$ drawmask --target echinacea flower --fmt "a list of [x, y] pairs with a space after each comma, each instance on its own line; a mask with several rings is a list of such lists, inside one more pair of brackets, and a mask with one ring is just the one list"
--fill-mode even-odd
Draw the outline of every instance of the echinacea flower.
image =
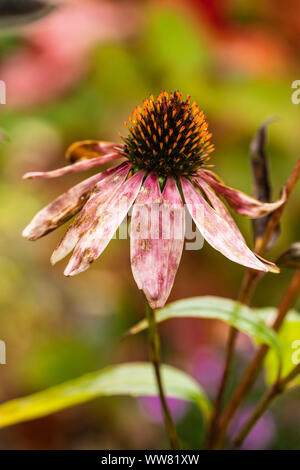
[[23, 178], [52, 178], [75, 172], [87, 170], [120, 158], [125, 159], [120, 165], [93, 176], [74, 186], [38, 213], [24, 230], [23, 236], [30, 240], [35, 240], [45, 235], [79, 213], [51, 257], [53, 265], [74, 250], [65, 271], [65, 275], [71, 276], [86, 270], [102, 253], [132, 206], [131, 233], [131, 264], [134, 277], [139, 288], [143, 290], [151, 307], [160, 308], [165, 304], [172, 288], [181, 257], [184, 243], [184, 202], [203, 237], [212, 246], [231, 260], [247, 267], [264, 272], [277, 270], [275, 265], [258, 257], [247, 246], [232, 217], [220, 198], [224, 198], [238, 213], [252, 217], [261, 217], [278, 208], [284, 201], [284, 195], [275, 203], [263, 203], [239, 191], [226, 186], [208, 167], [207, 161], [213, 148], [204, 114], [195, 102], [191, 104], [189, 96], [184, 102], [180, 93], [161, 92], [156, 100], [152, 96], [135, 109], [127, 125], [129, 132], [122, 145], [104, 142], [86, 141], [73, 144], [67, 152], [68, 166], [49, 172], [27, 173]]

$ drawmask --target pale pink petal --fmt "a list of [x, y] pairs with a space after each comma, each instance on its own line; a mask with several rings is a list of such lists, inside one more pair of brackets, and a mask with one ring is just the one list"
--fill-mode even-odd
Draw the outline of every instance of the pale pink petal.
[[266, 203], [259, 201], [252, 197], [245, 194], [245, 193], [229, 187], [222, 183], [220, 179], [210, 171], [199, 171], [198, 174], [210, 184], [222, 197], [226, 198], [227, 202], [239, 213], [254, 218], [258, 218], [266, 215], [274, 211], [284, 203], [286, 199], [286, 195], [284, 191], [279, 199], [272, 203]]
[[184, 235], [184, 213], [183, 204], [175, 182], [172, 178], [168, 179], [162, 195], [160, 189], [157, 174], [151, 173], [146, 180], [133, 207], [131, 229], [131, 263], [133, 275], [139, 288], [144, 292], [149, 304], [153, 309], [163, 307], [166, 302], [172, 288], [182, 252]]
[[[164, 212], [169, 222], [170, 229], [169, 233], [164, 241], [167, 245], [168, 257], [168, 268], [167, 277], [164, 284], [160, 302], [156, 306], [156, 308], [160, 308], [164, 306], [169, 296], [174, 283], [175, 278], [181, 258], [184, 244], [185, 226], [185, 216], [183, 202], [175, 181], [173, 178], [168, 178], [162, 195], [163, 197], [163, 202]], [[164, 232], [165, 220], [163, 216], [163, 230]]]
[[226, 221], [231, 228], [235, 233], [237, 237], [241, 238], [244, 242], [244, 239], [240, 231], [225, 205], [223, 203], [212, 188], [201, 178], [194, 178], [194, 180], [200, 187], [205, 193], [214, 208], [224, 221]]
[[123, 164], [115, 169], [107, 169], [106, 177], [97, 183], [92, 194], [82, 210], [71, 225], [60, 243], [51, 256], [51, 263], [54, 264], [62, 259], [70, 253], [84, 233], [92, 226], [97, 209], [98, 210], [109, 202], [114, 196], [125, 180], [131, 167], [127, 164]]
[[94, 261], [98, 258], [106, 247], [131, 207], [140, 189], [145, 172], [139, 171], [125, 182], [114, 197], [110, 199], [109, 203], [102, 206], [96, 211], [92, 225], [89, 229], [82, 237], [76, 246], [73, 254], [65, 271], [65, 275], [70, 276], [74, 275], [86, 270], [90, 265]]
[[71, 173], [85, 171], [104, 164], [114, 160], [122, 158], [120, 154], [116, 153], [107, 154], [107, 155], [87, 160], [80, 161], [71, 165], [66, 166], [52, 171], [46, 172], [32, 172], [26, 173], [23, 177], [23, 179], [52, 178], [54, 178], [62, 176], [66, 174]]
[[162, 198], [157, 173], [151, 173], [147, 178], [142, 187], [133, 207], [131, 225], [130, 243], [131, 261], [132, 272], [139, 289], [143, 290], [149, 303], [153, 309], [161, 295], [162, 287], [167, 276], [167, 252], [163, 251], [166, 248], [161, 236], [160, 209]]
[[187, 206], [191, 215], [202, 235], [212, 247], [219, 251], [225, 256], [231, 260], [250, 268], [266, 272], [268, 270], [255, 256], [245, 243], [240, 236], [237, 236], [236, 231], [224, 220], [217, 213], [204, 199], [195, 189], [191, 183], [185, 178], [181, 178], [181, 182], [184, 195]]
[[280, 273], [280, 268], [275, 264], [270, 261], [265, 259], [258, 254], [255, 253], [255, 256], [265, 265], [269, 272], [276, 273], [276, 274]]
[[[237, 238], [241, 239], [241, 243], [245, 243], [244, 238], [226, 207], [220, 199], [212, 188], [203, 179], [199, 177], [194, 179], [197, 184], [199, 185], [206, 195], [214, 208], [224, 221], [226, 221], [231, 228], [234, 232]], [[278, 267], [273, 263], [255, 254], [256, 257], [267, 267], [270, 272], [278, 273], [280, 271]]]
[[53, 201], [39, 212], [35, 216], [30, 223], [24, 230], [22, 236], [33, 241], [47, 234], [61, 225], [68, 220], [82, 208], [88, 199], [93, 189], [97, 183], [106, 177], [108, 173], [115, 172], [115, 169], [110, 169], [108, 172], [100, 173], [89, 178], [76, 185]]

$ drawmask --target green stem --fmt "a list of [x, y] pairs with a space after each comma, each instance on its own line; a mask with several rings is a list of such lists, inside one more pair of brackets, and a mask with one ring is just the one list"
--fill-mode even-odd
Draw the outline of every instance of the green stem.
[[[227, 342], [225, 365], [218, 393], [215, 400], [213, 412], [209, 430], [206, 441], [206, 449], [209, 449], [213, 444], [216, 438], [216, 435], [218, 431], [218, 423], [221, 411], [222, 411], [222, 405], [229, 376], [232, 368], [234, 356], [235, 344], [238, 332], [237, 328], [231, 327], [229, 331], [229, 334]], [[237, 301], [247, 304], [250, 298], [256, 282], [258, 278], [256, 272], [248, 270], [245, 275]]]
[[[230, 422], [241, 404], [244, 400], [255, 382], [259, 374], [265, 357], [269, 349], [269, 347], [265, 344], [260, 347], [255, 356], [248, 366], [238, 386], [232, 396], [223, 414], [220, 418], [219, 425], [219, 442], [224, 439], [224, 434], [226, 431]], [[272, 327], [277, 332], [280, 328], [289, 310], [295, 303], [299, 295], [300, 289], [300, 270], [297, 270], [284, 294], [277, 311], [277, 315]]]
[[[219, 407], [213, 415], [213, 428], [211, 427], [207, 448], [211, 448], [212, 447], [217, 449], [221, 447], [224, 441], [226, 435], [226, 431], [230, 421], [230, 419], [224, 420], [220, 413], [221, 407], [233, 360], [235, 349], [235, 345], [238, 332], [231, 326], [227, 343], [226, 360], [225, 367], [220, 389], [217, 397], [216, 404]], [[285, 202], [275, 211], [273, 213], [269, 221], [264, 235], [256, 240], [254, 252], [262, 256], [265, 252], [270, 239], [276, 228], [279, 222], [285, 207], [300, 177], [300, 158], [299, 158], [288, 179], [284, 189], [286, 196]], [[250, 270], [246, 274], [244, 285], [240, 293], [239, 300], [245, 303], [249, 303], [252, 296], [257, 279], [257, 276], [250, 274], [254, 272]], [[246, 299], [243, 298], [243, 290], [246, 291]]]
[[160, 342], [155, 319], [155, 312], [152, 310], [147, 301], [146, 301], [145, 305], [146, 317], [148, 321], [149, 329], [149, 341], [150, 355], [152, 363], [154, 368], [161, 406], [164, 418], [165, 427], [169, 437], [170, 443], [172, 450], [178, 450], [180, 447], [179, 440], [177, 434], [176, 428], [173, 422], [171, 414], [168, 407], [163, 385], [160, 368], [161, 361], [160, 358]]

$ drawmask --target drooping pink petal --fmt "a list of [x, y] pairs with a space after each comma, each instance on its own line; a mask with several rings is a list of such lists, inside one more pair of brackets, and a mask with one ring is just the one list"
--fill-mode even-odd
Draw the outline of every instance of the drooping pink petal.
[[100, 211], [100, 208], [107, 204], [114, 196], [126, 178], [130, 169], [130, 165], [126, 164], [123, 164], [115, 169], [107, 170], [105, 178], [100, 181], [95, 185], [94, 190], [89, 199], [80, 213], [71, 225], [60, 243], [51, 256], [51, 263], [54, 264], [62, 259], [71, 252], [79, 240], [93, 224], [96, 211]]
[[[163, 236], [165, 242], [167, 246], [168, 256], [168, 268], [167, 277], [163, 286], [163, 290], [161, 296], [160, 301], [154, 308], [160, 308], [164, 306], [169, 296], [174, 283], [175, 278], [181, 258], [183, 249], [185, 232], [185, 216], [183, 202], [175, 181], [173, 177], [167, 179], [165, 187], [162, 194], [163, 198], [163, 211], [162, 228], [164, 233], [165, 229], [165, 225], [170, 227], [170, 230], [166, 237]], [[164, 214], [166, 214], [166, 218], [165, 220]]]
[[231, 260], [250, 268], [266, 272], [268, 270], [255, 256], [242, 239], [225, 220], [221, 218], [215, 210], [211, 208], [201, 195], [186, 178], [181, 178], [181, 182], [186, 204], [191, 215], [202, 235], [212, 247], [219, 251], [225, 256]]
[[67, 149], [66, 154], [66, 158], [69, 162], [74, 163], [88, 159], [97, 158], [105, 155], [111, 153], [115, 153], [122, 150], [122, 146], [112, 142], [88, 140], [83, 141], [75, 142]]
[[76, 247], [65, 271], [65, 275], [70, 276], [77, 274], [88, 269], [91, 263], [97, 259], [106, 247], [131, 207], [140, 189], [145, 172], [139, 171], [125, 182], [111, 200], [106, 204], [97, 209], [93, 220], [92, 225], [79, 241]]
[[123, 158], [121, 154], [116, 153], [113, 153], [102, 156], [88, 160], [84, 160], [52, 171], [44, 172], [30, 172], [23, 175], [23, 179], [29, 179], [50, 178], [54, 178], [62, 176], [66, 174], [71, 173], [85, 171], [104, 164], [117, 159]]
[[227, 186], [215, 175], [209, 171], [199, 171], [198, 174], [214, 188], [221, 196], [225, 198], [228, 202], [238, 213], [254, 218], [258, 218], [266, 215], [272, 212], [282, 205], [286, 199], [286, 195], [284, 191], [279, 199], [272, 203], [266, 203], [259, 201], [252, 197], [242, 192]]
[[153, 309], [163, 307], [166, 302], [172, 288], [182, 252], [184, 235], [184, 213], [183, 204], [175, 182], [171, 177], [167, 181], [162, 195], [161, 193], [157, 173], [151, 173], [145, 181], [134, 205], [132, 215], [130, 248], [131, 252], [131, 264], [133, 275], [139, 288], [144, 292], [149, 304]]
[[[226, 207], [209, 184], [208, 184], [200, 177], [195, 178], [195, 182], [199, 185], [206, 195], [214, 208], [224, 221], [226, 221], [231, 228], [234, 232], [237, 238], [241, 239], [241, 243], [245, 243], [244, 238]], [[279, 268], [273, 263], [255, 254], [255, 255], [268, 269], [271, 272], [277, 273], [280, 272]]]
[[231, 228], [235, 233], [237, 237], [240, 237], [244, 242], [244, 239], [234, 220], [226, 207], [209, 184], [208, 184], [200, 177], [198, 178], [194, 178], [194, 180], [198, 185], [204, 192], [208, 198], [214, 208], [224, 221], [226, 221]]
[[255, 253], [255, 255], [267, 268], [269, 272], [276, 273], [276, 274], [280, 273], [280, 269], [277, 265], [270, 261], [265, 259], [261, 256], [260, 255]]
[[111, 174], [115, 173], [118, 169], [114, 168], [102, 173], [99, 173], [79, 183], [57, 198], [37, 213], [28, 226], [23, 231], [22, 236], [30, 240], [34, 241], [49, 233], [64, 223], [77, 213], [84, 205], [88, 199], [92, 191], [96, 184]]
[[152, 309], [160, 297], [164, 281], [167, 275], [167, 253], [164, 252], [164, 243], [161, 237], [160, 222], [160, 207], [162, 202], [162, 198], [157, 173], [150, 173], [143, 185], [133, 207], [131, 223], [130, 243], [131, 265], [134, 278], [139, 288], [143, 290]]

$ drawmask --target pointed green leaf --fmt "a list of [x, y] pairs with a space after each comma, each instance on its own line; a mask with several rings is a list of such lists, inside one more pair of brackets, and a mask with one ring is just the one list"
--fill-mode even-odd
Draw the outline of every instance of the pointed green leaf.
[[[258, 317], [254, 310], [233, 300], [224, 298], [209, 296], [197, 297], [182, 300], [172, 303], [160, 310], [156, 311], [156, 321], [161, 322], [168, 319], [179, 318], [199, 318], [221, 320], [231, 325], [262, 343], [268, 344], [276, 353], [277, 357], [280, 357], [280, 346], [275, 332], [270, 328], [266, 324], [262, 319]], [[144, 319], [129, 330], [128, 334], [135, 334], [147, 328], [147, 320]]]
[[[21, 422], [45, 416], [63, 409], [103, 396], [127, 395], [135, 397], [157, 395], [156, 383], [152, 363], [127, 363], [120, 365], [106, 367], [99, 371], [84, 375], [78, 378], [29, 396], [9, 401], [0, 405], [0, 428]], [[210, 413], [210, 405], [202, 389], [194, 379], [185, 373], [168, 365], [162, 365], [162, 375], [167, 395], [173, 397], [195, 402], [206, 416]]]

